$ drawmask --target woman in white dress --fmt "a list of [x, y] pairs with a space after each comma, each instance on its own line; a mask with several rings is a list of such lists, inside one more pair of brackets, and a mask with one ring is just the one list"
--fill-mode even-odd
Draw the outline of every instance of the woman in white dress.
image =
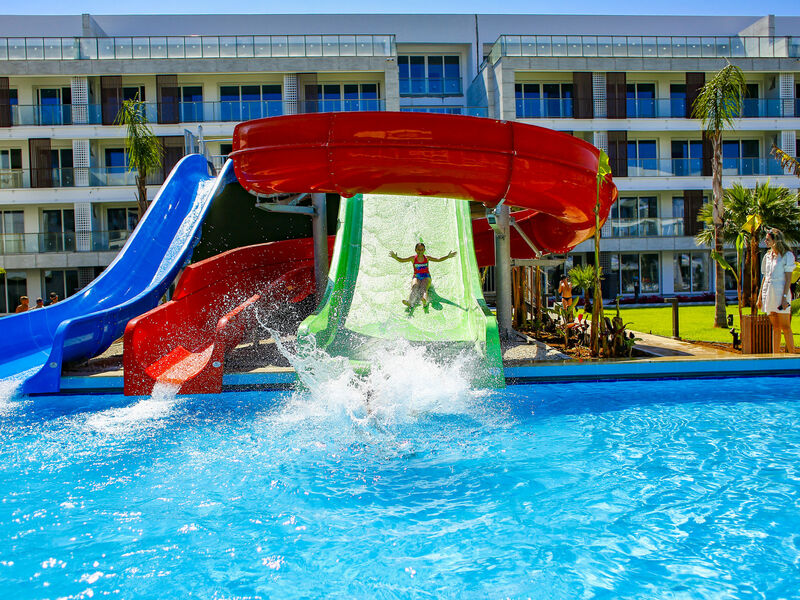
[[794, 353], [793, 335], [790, 322], [791, 314], [791, 294], [790, 290], [791, 276], [795, 266], [795, 257], [789, 250], [781, 231], [775, 228], [768, 230], [765, 240], [765, 245], [769, 248], [762, 261], [761, 269], [763, 278], [758, 299], [758, 308], [762, 309], [767, 314], [772, 325], [772, 353], [781, 353], [781, 332], [785, 339], [787, 352]]

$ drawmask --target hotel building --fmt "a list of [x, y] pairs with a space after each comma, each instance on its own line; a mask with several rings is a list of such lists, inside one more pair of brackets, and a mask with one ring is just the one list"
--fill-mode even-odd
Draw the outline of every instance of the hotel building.
[[[710, 149], [697, 121], [689, 118], [689, 107], [705, 81], [729, 61], [743, 68], [749, 89], [742, 116], [723, 140], [723, 186], [738, 181], [750, 187], [769, 178], [772, 184], [797, 189], [800, 178], [784, 173], [768, 152], [773, 143], [796, 156], [800, 131], [800, 17], [676, 17], [520, 15], [202, 15], [84, 16], [3, 16], [0, 20], [0, 269], [0, 313], [12, 311], [20, 296], [70, 295], [88, 283], [114, 259], [136, 222], [134, 176], [127, 172], [123, 129], [113, 124], [122, 100], [139, 96], [165, 149], [163, 171], [150, 176], [150, 200], [173, 165], [187, 152], [202, 148], [218, 166], [229, 151], [234, 124], [247, 119], [308, 112], [381, 110], [428, 111], [515, 120], [568, 132], [609, 152], [620, 198], [602, 232], [601, 259], [606, 274], [605, 295], [632, 294], [637, 281], [642, 295], [702, 295], [714, 291], [709, 249], [695, 246], [696, 214], [711, 190]], [[594, 249], [587, 241], [565, 259], [568, 265], [590, 260]]]

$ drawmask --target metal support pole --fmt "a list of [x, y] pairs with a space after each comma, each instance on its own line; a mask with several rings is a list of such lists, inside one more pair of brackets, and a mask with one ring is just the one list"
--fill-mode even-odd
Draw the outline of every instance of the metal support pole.
[[314, 193], [312, 196], [312, 204], [314, 211], [312, 218], [312, 225], [314, 249], [314, 264], [316, 287], [316, 292], [317, 302], [321, 301], [327, 285], [329, 264], [328, 247], [326, 194], [322, 193]]
[[499, 207], [496, 213], [497, 226], [495, 230], [495, 268], [497, 317], [500, 337], [507, 340], [513, 336], [512, 319], [512, 298], [510, 244], [510, 208], [504, 205]]

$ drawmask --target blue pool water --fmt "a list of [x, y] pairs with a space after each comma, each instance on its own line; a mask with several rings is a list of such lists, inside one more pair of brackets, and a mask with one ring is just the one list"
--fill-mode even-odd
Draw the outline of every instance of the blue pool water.
[[370, 396], [370, 414], [365, 410], [362, 389], [339, 381], [310, 393], [256, 393], [176, 398], [162, 390], [146, 401], [102, 396], [28, 400], [8, 399], [0, 403], [0, 586], [2, 598], [241, 598], [781, 598], [797, 597], [800, 582], [800, 378], [762, 378], [513, 386], [500, 395], [474, 392], [448, 377], [428, 385], [399, 375]]

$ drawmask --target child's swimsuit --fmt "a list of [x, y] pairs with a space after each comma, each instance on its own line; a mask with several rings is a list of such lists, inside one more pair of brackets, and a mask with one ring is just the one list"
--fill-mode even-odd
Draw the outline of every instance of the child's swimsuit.
[[426, 255], [420, 262], [419, 257], [415, 256], [413, 261], [414, 273], [414, 277], [421, 280], [426, 278], [430, 278], [430, 275], [428, 267], [428, 259]]

